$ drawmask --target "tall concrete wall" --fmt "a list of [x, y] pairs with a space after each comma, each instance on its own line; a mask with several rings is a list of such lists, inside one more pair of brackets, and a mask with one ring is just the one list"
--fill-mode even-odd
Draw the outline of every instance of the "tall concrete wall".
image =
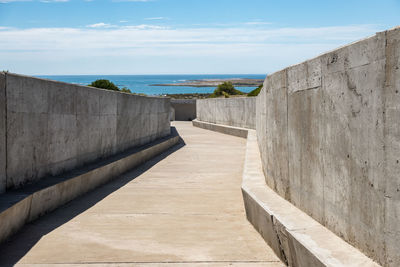
[[400, 27], [335, 50], [297, 65], [292, 66], [268, 76], [261, 92], [257, 99], [257, 135], [267, 184], [282, 196], [307, 213], [341, 237], [383, 265], [400, 267], [400, 93]]
[[[7, 107], [6, 114], [0, 113], [0, 123], [6, 118], [7, 142], [7, 165], [6, 178], [7, 188], [14, 188], [49, 175], [56, 175], [63, 172], [142, 144], [170, 134], [170, 128], [169, 115], [170, 103], [168, 98], [145, 97], [58, 82], [11, 74], [6, 74], [6, 95]], [[0, 130], [0, 148], [3, 134]], [[0, 91], [2, 78], [3, 74], [0, 78]], [[4, 105], [0, 101], [0, 108]], [[0, 178], [2, 170], [0, 165]]]
[[6, 104], [5, 85], [6, 81], [5, 79], [5, 75], [6, 74], [0, 73], [0, 194], [6, 190]]
[[196, 100], [194, 99], [171, 99], [171, 105], [174, 109], [175, 115], [174, 120], [181, 121], [188, 121], [192, 120], [196, 118]]
[[256, 123], [256, 97], [239, 97], [237, 98], [224, 98], [202, 99], [197, 100], [197, 119], [201, 121], [232, 126], [239, 127], [255, 129]]

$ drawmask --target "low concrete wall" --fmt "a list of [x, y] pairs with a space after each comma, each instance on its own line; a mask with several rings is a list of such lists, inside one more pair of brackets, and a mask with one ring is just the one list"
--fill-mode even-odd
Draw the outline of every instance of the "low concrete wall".
[[297, 65], [292, 66], [268, 76], [261, 92], [257, 99], [257, 135], [267, 184], [283, 197], [291, 202], [338, 235], [383, 265], [392, 266], [400, 266], [400, 175], [400, 27], [386, 32], [378, 33], [373, 37], [348, 45]]
[[361, 267], [372, 266], [377, 267], [379, 265], [337, 236], [296, 207], [281, 197], [266, 185], [262, 168], [262, 164], [258, 146], [256, 134], [254, 130], [248, 130], [248, 134], [247, 141], [243, 175], [242, 188], [243, 197], [247, 218], [268, 244], [280, 258], [284, 262], [289, 266], [311, 266], [315, 267], [320, 266], [357, 266]]
[[200, 128], [209, 130], [226, 134], [243, 138], [247, 138], [248, 129], [244, 128], [230, 126], [205, 122], [196, 119], [192, 121], [193, 126]]
[[197, 100], [197, 120], [207, 122], [245, 128], [255, 129], [256, 125], [256, 97], [239, 97], [237, 98], [224, 98], [202, 99]]
[[175, 129], [172, 135], [159, 139], [144, 146], [128, 150], [122, 153], [91, 165], [87, 165], [81, 168], [60, 176], [43, 179], [35, 184], [0, 195], [0, 243], [2, 242], [18, 231], [23, 225], [34, 220], [43, 215], [59, 207], [73, 199], [97, 187], [110, 181], [131, 170], [142, 163], [162, 153], [179, 142], [180, 138]]
[[[6, 149], [1, 151], [6, 151], [6, 180], [7, 188], [19, 187], [28, 182], [36, 181], [46, 176], [58, 174], [100, 159], [105, 158], [130, 148], [147, 143], [156, 139], [170, 134], [170, 125], [169, 118], [170, 102], [168, 98], [146, 97], [75, 85], [6, 73], [0, 76], [0, 93], [2, 93], [2, 77], [5, 77], [6, 109], [6, 114], [0, 113], [0, 124], [6, 117]], [[4, 175], [0, 164], [0, 176], [3, 180], [0, 184], [4, 184]], [[4, 133], [0, 132], [0, 149], [2, 142]], [[0, 110], [4, 110], [1, 105], [5, 105], [0, 101]]]
[[175, 113], [174, 120], [179, 121], [190, 121], [196, 118], [196, 100], [194, 99], [171, 99], [171, 105], [174, 109]]

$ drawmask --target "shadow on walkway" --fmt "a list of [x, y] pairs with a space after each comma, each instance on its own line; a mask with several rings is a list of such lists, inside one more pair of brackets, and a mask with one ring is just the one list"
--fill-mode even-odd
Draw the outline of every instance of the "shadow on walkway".
[[185, 146], [185, 143], [181, 138], [179, 143], [159, 155], [139, 166], [131, 171], [124, 174], [112, 181], [70, 202], [65, 205], [58, 208], [54, 211], [42, 217], [37, 220], [26, 225], [16, 234], [0, 245], [0, 266], [12, 266], [25, 256], [36, 243], [45, 235], [64, 224], [85, 211], [112, 193], [136, 178], [173, 153]]

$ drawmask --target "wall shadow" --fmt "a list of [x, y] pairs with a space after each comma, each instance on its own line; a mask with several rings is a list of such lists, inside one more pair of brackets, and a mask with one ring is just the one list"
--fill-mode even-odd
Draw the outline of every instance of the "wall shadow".
[[177, 151], [186, 145], [181, 137], [179, 143], [157, 156], [110, 182], [97, 188], [92, 191], [85, 194], [58, 208], [54, 211], [32, 222], [27, 224], [18, 232], [0, 245], [0, 266], [13, 266], [21, 260], [42, 237], [84, 212], [109, 195], [136, 178], [170, 155]]

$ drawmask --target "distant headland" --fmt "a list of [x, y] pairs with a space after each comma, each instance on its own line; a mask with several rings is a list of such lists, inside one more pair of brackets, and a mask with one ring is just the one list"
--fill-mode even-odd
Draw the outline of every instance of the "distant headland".
[[194, 80], [190, 80], [178, 83], [156, 84], [152, 84], [149, 86], [177, 86], [198, 87], [215, 87], [222, 83], [227, 82], [231, 82], [234, 86], [253, 87], [257, 87], [265, 81], [263, 79], [259, 79], [237, 78], [232, 78], [230, 79], [208, 79]]

